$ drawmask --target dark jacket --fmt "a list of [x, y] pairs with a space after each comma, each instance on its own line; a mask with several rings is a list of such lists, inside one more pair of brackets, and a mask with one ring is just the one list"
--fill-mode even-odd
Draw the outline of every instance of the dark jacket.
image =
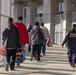
[[20, 37], [18, 29], [12, 24], [10, 24], [10, 26], [9, 24], [7, 28], [5, 28], [5, 30], [3, 32], [2, 36], [3, 44], [5, 48], [16, 48], [21, 47], [20, 41]]
[[71, 29], [73, 30], [69, 31], [64, 40], [62, 44], [63, 46], [66, 42], [68, 46], [72, 46], [72, 48], [75, 44], [76, 46], [76, 30], [75, 29]]
[[29, 33], [32, 29], [32, 27], [29, 27], [28, 30]]

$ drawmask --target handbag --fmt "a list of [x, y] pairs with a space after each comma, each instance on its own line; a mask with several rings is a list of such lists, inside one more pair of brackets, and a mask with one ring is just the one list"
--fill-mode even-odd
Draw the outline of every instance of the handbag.
[[6, 49], [5, 48], [1, 48], [0, 51], [0, 55], [5, 56], [6, 54]]
[[48, 48], [49, 47], [52, 47], [53, 45], [53, 44], [52, 40], [49, 39], [47, 43]]
[[22, 61], [23, 63], [26, 59], [26, 50], [23, 50], [22, 53]]

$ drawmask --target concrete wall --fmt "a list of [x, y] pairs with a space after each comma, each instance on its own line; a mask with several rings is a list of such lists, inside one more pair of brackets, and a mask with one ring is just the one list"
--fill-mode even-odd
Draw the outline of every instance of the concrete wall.
[[1, 21], [0, 19], [1, 23], [0, 21], [1, 25], [1, 27], [0, 31], [1, 29], [0, 34], [1, 35], [0, 38], [1, 38], [0, 41], [1, 39], [0, 46], [2, 46], [2, 33], [4, 29], [8, 24], [8, 17], [12, 16], [11, 15], [11, 10], [10, 12], [11, 8], [10, 5], [11, 3], [10, 2], [12, 1], [8, 0], [1, 0]]
[[37, 14], [37, 3], [35, 2], [29, 2], [28, 5], [28, 10], [29, 8], [28, 12], [28, 16], [29, 24], [34, 25], [34, 21]]
[[63, 33], [63, 37], [65, 37], [66, 33], [70, 30], [72, 21], [72, 12], [76, 10], [76, 7], [73, 7], [72, 4], [72, 0], [68, 1], [70, 0], [64, 0], [64, 25], [63, 29], [64, 29]]
[[17, 21], [17, 19], [19, 16], [23, 16], [23, 5], [17, 5], [19, 4], [15, 5], [14, 6], [14, 21]]
[[44, 22], [46, 27], [48, 28], [50, 34], [50, 28], [51, 22], [50, 24], [51, 18], [51, 13], [50, 15], [51, 11], [51, 0], [43, 0], [43, 22]]

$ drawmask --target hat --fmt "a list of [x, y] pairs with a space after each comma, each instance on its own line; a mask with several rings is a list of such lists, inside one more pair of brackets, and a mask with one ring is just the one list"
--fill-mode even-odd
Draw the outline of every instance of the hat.
[[76, 22], [73, 22], [72, 25], [76, 24]]

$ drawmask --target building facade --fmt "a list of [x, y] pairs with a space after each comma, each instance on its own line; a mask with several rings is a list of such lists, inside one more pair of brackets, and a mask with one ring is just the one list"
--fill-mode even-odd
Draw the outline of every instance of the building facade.
[[[50, 38], [52, 39], [55, 44], [61, 45], [62, 41], [64, 38], [66, 34], [70, 29], [71, 27], [71, 23], [74, 21], [76, 21], [76, 0], [0, 0], [0, 15], [1, 13], [0, 18], [0, 35], [1, 33], [0, 39], [0, 43], [2, 43], [2, 33], [4, 28], [8, 25], [7, 22], [9, 16], [10, 18], [10, 16], [14, 18], [14, 21], [17, 21], [17, 17], [19, 16], [23, 16], [24, 20], [22, 21], [28, 26], [29, 24], [34, 25], [35, 22], [37, 21], [41, 23], [42, 22], [44, 22], [45, 25], [48, 29], [50, 34]], [[1, 45], [2, 47], [2, 44]]]

